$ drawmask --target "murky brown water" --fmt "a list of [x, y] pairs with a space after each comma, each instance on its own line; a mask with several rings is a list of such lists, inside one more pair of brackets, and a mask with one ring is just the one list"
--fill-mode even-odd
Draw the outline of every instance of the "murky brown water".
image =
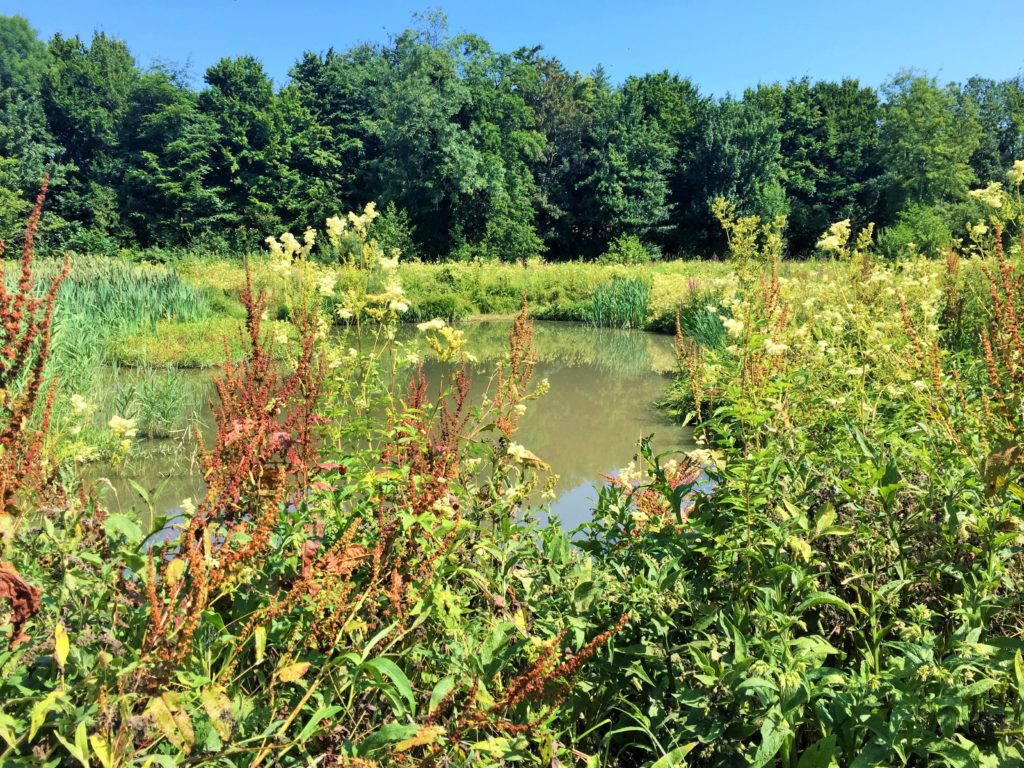
[[[559, 477], [549, 511], [569, 529], [588, 519], [604, 475], [613, 474], [634, 457], [640, 437], [652, 435], [655, 451], [691, 449], [691, 434], [654, 408], [653, 403], [663, 397], [674, 362], [671, 338], [637, 331], [594, 329], [567, 323], [537, 322], [535, 330], [538, 361], [534, 380], [549, 379], [551, 391], [539, 400], [530, 403], [515, 439], [548, 463]], [[128, 478], [138, 484], [151, 496], [160, 489], [152, 510], [157, 514], [174, 516], [185, 498], [197, 499], [203, 492], [202, 480], [189, 460], [191, 451], [182, 442], [148, 441], [135, 453], [148, 452], [133, 462], [127, 472], [109, 471], [95, 473], [106, 478], [106, 504], [113, 509], [147, 511], [147, 506]], [[463, 325], [468, 340], [467, 349], [480, 359], [473, 367], [472, 401], [479, 402], [495, 363], [506, 347], [508, 322], [490, 321]], [[428, 380], [436, 381], [442, 376], [442, 365], [428, 360], [423, 367]]]

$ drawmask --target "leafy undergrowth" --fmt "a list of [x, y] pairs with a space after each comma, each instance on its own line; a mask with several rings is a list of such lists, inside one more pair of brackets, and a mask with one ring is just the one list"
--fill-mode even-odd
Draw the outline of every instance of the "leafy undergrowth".
[[[244, 354], [217, 374], [216, 435], [200, 459], [210, 491], [179, 518], [142, 529], [139, 518], [104, 511], [85, 486], [53, 483], [37, 437], [46, 431], [47, 400], [18, 373], [6, 379], [22, 419], [0, 410], [8, 475], [18, 478], [0, 513], [0, 762], [27, 765], [488, 765], [729, 766], [1024, 766], [1024, 591], [1021, 435], [1024, 285], [1020, 245], [1002, 236], [1020, 227], [1020, 195], [1000, 197], [984, 233], [940, 267], [920, 260], [882, 265], [866, 236], [837, 225], [822, 240], [838, 261], [779, 269], [780, 222], [760, 222], [718, 205], [731, 245], [729, 272], [680, 291], [675, 406], [689, 417], [702, 448], [686, 457], [655, 456], [642, 444], [638, 463], [605, 484], [592, 519], [575, 536], [533, 519], [523, 503], [546, 478], [545, 461], [514, 441], [519, 415], [545, 387], [532, 379], [537, 350], [524, 303], [513, 324], [504, 359], [482, 404], [470, 403], [464, 336], [438, 318], [422, 325], [427, 344], [453, 367], [444, 395], [434, 394], [420, 373], [397, 395], [395, 330], [412, 302], [397, 264], [364, 241], [350, 290], [336, 303], [302, 247], [279, 249], [271, 263], [293, 331], [285, 350], [265, 324], [266, 296], [246, 279]], [[0, 301], [4, 349], [29, 329], [45, 339], [50, 316], [45, 301], [17, 317]], [[341, 309], [368, 334], [360, 349], [342, 349], [328, 327]], [[30, 344], [19, 370], [32, 371], [48, 350]]]

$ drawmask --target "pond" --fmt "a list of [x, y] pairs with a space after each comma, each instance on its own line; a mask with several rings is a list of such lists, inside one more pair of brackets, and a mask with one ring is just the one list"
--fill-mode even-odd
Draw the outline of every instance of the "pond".
[[[549, 464], [558, 478], [548, 512], [570, 530], [588, 519], [605, 475], [614, 475], [634, 458], [640, 437], [653, 435], [652, 445], [656, 451], [687, 450], [693, 447], [689, 430], [678, 425], [653, 405], [663, 397], [675, 364], [671, 337], [638, 331], [599, 329], [562, 322], [537, 322], [534, 329], [538, 361], [533, 381], [548, 378], [551, 390], [542, 398], [529, 404], [515, 439]], [[146, 509], [139, 487], [152, 498], [154, 489], [161, 489], [153, 504], [154, 513], [173, 516], [180, 508], [183, 499], [201, 497], [203, 485], [187, 441], [151, 440], [140, 446], [145, 458], [132, 462], [129, 471], [115, 472], [108, 468], [92, 475], [107, 491], [103, 500], [111, 510]], [[472, 366], [471, 402], [478, 404], [496, 363], [507, 347], [508, 320], [470, 322], [462, 326], [467, 336], [467, 348], [478, 360]], [[441, 363], [427, 359], [423, 368], [428, 381], [438, 381], [444, 373]], [[190, 372], [181, 375], [209, 377], [209, 373]]]

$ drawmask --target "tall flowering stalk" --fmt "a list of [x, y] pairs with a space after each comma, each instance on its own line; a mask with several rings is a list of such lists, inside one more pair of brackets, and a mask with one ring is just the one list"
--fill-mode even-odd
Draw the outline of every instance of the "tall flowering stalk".
[[[20, 276], [15, 291], [8, 291], [3, 266], [4, 243], [0, 242], [0, 553], [4, 552], [13, 536], [20, 517], [16, 503], [18, 495], [41, 492], [46, 480], [43, 469], [43, 446], [49, 427], [54, 391], [53, 387], [42, 393], [45, 367], [49, 356], [53, 313], [60, 287], [70, 268], [69, 259], [54, 277], [47, 291], [41, 296], [35, 296], [33, 272], [34, 243], [48, 184], [45, 177], [26, 227], [20, 262]], [[13, 628], [12, 643], [16, 644], [26, 639], [23, 626], [40, 608], [40, 590], [24, 580], [14, 567], [0, 559], [0, 599], [9, 602]]]

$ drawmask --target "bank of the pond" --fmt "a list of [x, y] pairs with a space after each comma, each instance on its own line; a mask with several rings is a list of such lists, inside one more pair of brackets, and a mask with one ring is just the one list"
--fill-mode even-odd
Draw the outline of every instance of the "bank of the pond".
[[[549, 393], [529, 405], [521, 420], [516, 439], [549, 464], [556, 478], [548, 498], [535, 497], [531, 502], [543, 505], [569, 529], [588, 519], [604, 475], [613, 475], [634, 458], [640, 438], [654, 435], [653, 444], [657, 451], [678, 451], [692, 447], [690, 433], [654, 405], [664, 394], [675, 366], [671, 338], [641, 331], [594, 328], [565, 322], [539, 321], [535, 324], [536, 380], [548, 379]], [[140, 439], [127, 463], [97, 467], [90, 473], [98, 488], [105, 489], [105, 503], [114, 510], [141, 509], [172, 516], [182, 507], [182, 500], [200, 498], [204, 484], [192, 457], [194, 442]], [[508, 320], [489, 320], [461, 324], [475, 362], [471, 363], [470, 403], [480, 403], [497, 363], [507, 348]], [[426, 379], [436, 388], [448, 367], [425, 354], [423, 363]], [[422, 351], [414, 328], [406, 328], [401, 336], [411, 349]], [[204, 374], [181, 372], [191, 382]], [[405, 379], [411, 371], [407, 364], [400, 375]], [[209, 424], [208, 412], [202, 418]]]

